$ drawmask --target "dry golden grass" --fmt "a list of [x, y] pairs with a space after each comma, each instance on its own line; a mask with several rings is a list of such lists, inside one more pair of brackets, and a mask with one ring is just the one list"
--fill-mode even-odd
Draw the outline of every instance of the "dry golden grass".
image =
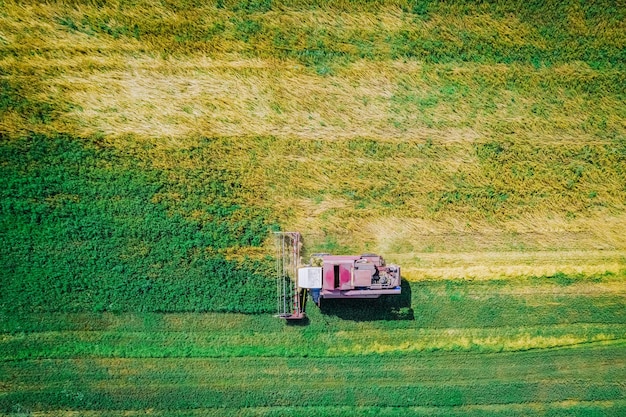
[[[464, 33], [513, 50], [528, 48], [539, 51], [554, 47], [531, 19], [492, 5], [442, 5], [426, 19], [414, 19], [407, 1], [335, 2], [324, 7], [304, 9], [299, 1], [274, 2], [270, 12], [241, 13], [231, 1], [221, 10], [212, 4], [188, 5], [152, 1], [108, 2], [100, 8], [89, 2], [3, 1], [0, 16], [0, 80], [16, 83], [20, 99], [52, 107], [50, 120], [33, 119], [13, 108], [0, 113], [0, 131], [11, 138], [31, 132], [103, 137], [104, 143], [133, 153], [156, 168], [195, 167], [198, 163], [176, 154], [177, 150], [196, 147], [203, 136], [217, 140], [206, 169], [223, 169], [238, 175], [244, 189], [240, 200], [271, 209], [283, 227], [302, 231], [311, 248], [322, 247], [332, 238], [339, 250], [379, 251], [402, 263], [410, 279], [429, 277], [485, 277], [572, 272], [592, 273], [625, 269], [626, 227], [623, 161], [609, 153], [626, 140], [626, 110], [621, 66], [597, 68], [576, 58], [547, 65], [525, 63], [429, 62], [413, 57], [392, 59], [394, 45], [384, 38], [434, 39], [461, 47]], [[588, 18], [577, 4], [564, 10], [569, 33], [589, 37], [588, 49], [626, 48], [626, 23], [617, 19]], [[436, 206], [447, 193], [493, 190], [504, 193], [502, 206], [495, 206], [479, 192], [467, 200]], [[494, 141], [513, 151], [495, 168], [481, 161], [476, 150]], [[362, 138], [405, 149], [384, 157], [358, 151]], [[295, 53], [309, 48], [331, 54], [311, 63]], [[360, 56], [357, 39], [371, 46], [370, 56]], [[593, 162], [579, 158], [586, 146], [593, 151]], [[274, 33], [292, 37], [278, 46]], [[560, 172], [577, 172], [578, 166], [585, 169], [574, 178]], [[143, 142], [155, 145], [148, 153], [140, 149]], [[416, 148], [424, 149], [422, 156], [408, 155]], [[206, 35], [213, 27], [221, 36]], [[516, 169], [535, 173], [523, 176]], [[132, 33], [136, 23], [142, 33]], [[261, 255], [232, 253], [227, 256]]]
[[[388, 259], [404, 266], [405, 276], [410, 279], [443, 278], [488, 278], [525, 275], [550, 275], [558, 272], [595, 274], [607, 271], [618, 272], [626, 267], [626, 219], [623, 212], [624, 190], [620, 165], [608, 160], [597, 168], [588, 166], [576, 189], [569, 190], [560, 175], [564, 168], [553, 161], [563, 160], [564, 166], [581, 163], [564, 155], [587, 149], [603, 150], [605, 145], [590, 143], [580, 145], [563, 142], [547, 146], [521, 143], [515, 153], [521, 162], [511, 161], [511, 168], [483, 167], [474, 149], [482, 142], [458, 142], [428, 145], [424, 140], [378, 140], [379, 156], [369, 156], [361, 147], [370, 143], [341, 139], [322, 140], [233, 137], [212, 140], [201, 161], [209, 169], [219, 169], [237, 176], [247, 192], [239, 196], [250, 205], [269, 207], [285, 229], [302, 231], [309, 251], [324, 250], [348, 252], [376, 251], [387, 255]], [[191, 138], [180, 140], [145, 139], [155, 145], [143, 158], [156, 168], [197, 169], [198, 161], [176, 151], [180, 148], [206, 146]], [[512, 196], [499, 207], [484, 207], [473, 197], [466, 201], [439, 207], [435, 196], [452, 189], [461, 174], [470, 189], [502, 185]], [[511, 174], [518, 164], [528, 164], [541, 175], [519, 179]], [[117, 146], [132, 150], [139, 140], [133, 136], [112, 141]], [[400, 144], [409, 148], [399, 157], [392, 152]], [[262, 252], [253, 254], [235, 251], [228, 256], [262, 256]], [[596, 190], [598, 195], [591, 200], [587, 190]], [[534, 161], [525, 161], [525, 155], [534, 155]], [[540, 199], [535, 199], [534, 194], [546, 194]], [[380, 197], [370, 199], [372, 192]]]
[[439, 220], [429, 220], [418, 218], [389, 218], [376, 216], [359, 222], [332, 216], [330, 222], [319, 222], [325, 210], [342, 209], [330, 202], [320, 204], [317, 211], [298, 218], [298, 223], [291, 228], [303, 231], [309, 242], [322, 246], [326, 235], [318, 228], [323, 227], [333, 231], [332, 236], [340, 236], [337, 243], [339, 247], [346, 247], [358, 252], [375, 251], [385, 254], [387, 261], [403, 265], [403, 276], [410, 281], [438, 278], [451, 279], [495, 279], [537, 275], [553, 275], [559, 272], [570, 274], [600, 274], [606, 272], [618, 273], [626, 269], [626, 241], [624, 234], [625, 216], [592, 216], [577, 219], [573, 221], [536, 216], [532, 219], [507, 221], [495, 223], [483, 222], [463, 223], [463, 219], [456, 217]]
[[[340, 40], [330, 50], [354, 47], [341, 40], [374, 38], [376, 60], [334, 66], [335, 76], [319, 76], [296, 60], [271, 58], [277, 47], [270, 38], [255, 38], [254, 50], [260, 58], [250, 58], [251, 46], [235, 36], [223, 36], [207, 50], [198, 41], [189, 47], [173, 38], [198, 35], [193, 31], [223, 23], [226, 32], [233, 29], [243, 17], [229, 9], [217, 9], [211, 4], [192, 8], [149, 1], [129, 5], [114, 2], [106, 5], [26, 2], [8, 2], [0, 19], [0, 36], [9, 52], [0, 62], [0, 69], [38, 87], [30, 99], [58, 104], [62, 114], [52, 123], [35, 126], [8, 113], [0, 120], [4, 131], [16, 133], [34, 130], [46, 132], [67, 131], [88, 135], [98, 131], [108, 135], [133, 134], [154, 137], [265, 135], [310, 138], [356, 137], [363, 136], [383, 139], [432, 138], [468, 140], [481, 136], [495, 137], [507, 131], [539, 141], [573, 135], [579, 140], [592, 140], [600, 129], [586, 127], [589, 105], [601, 116], [602, 130], [623, 136], [625, 129], [622, 99], [616, 94], [587, 97], [567, 87], [584, 84], [607, 75], [576, 61], [537, 71], [529, 65], [431, 64], [387, 60], [383, 35], [415, 30], [425, 37], [436, 31], [453, 43], [462, 43], [458, 33], [473, 33], [477, 38], [496, 39], [507, 48], [546, 47], [536, 28], [512, 14], [497, 18], [478, 7], [475, 13], [460, 12], [451, 4], [424, 21], [415, 21], [401, 10], [408, 2], [381, 2], [374, 5], [334, 5], [334, 9], [302, 10], [290, 2], [274, 5], [281, 10], [264, 13], [262, 23], [267, 33], [286, 28], [297, 38], [294, 45], [304, 48], [314, 35]], [[623, 22], [604, 22], [602, 43], [618, 47], [626, 44]], [[138, 23], [145, 32], [139, 37], [123, 31]], [[572, 21], [582, 25], [579, 9], [570, 10]], [[511, 91], [510, 82], [526, 83]]]
[[[131, 134], [153, 138], [168, 137], [272, 135], [278, 137], [321, 139], [366, 137], [385, 140], [430, 139], [441, 141], [472, 141], [480, 137], [495, 137], [515, 133], [515, 139], [542, 143], [558, 141], [598, 142], [598, 129], [589, 130], [586, 126], [590, 104], [600, 114], [606, 114], [602, 130], [623, 135], [626, 129], [620, 110], [622, 104], [618, 96], [607, 96], [592, 102], [577, 95], [565, 95], [557, 102], [540, 92], [540, 86], [522, 91], [511, 91], [490, 78], [513, 78], [527, 70], [522, 67], [502, 69], [468, 63], [443, 80], [432, 82], [427, 79], [446, 69], [446, 65], [425, 67], [418, 65], [359, 61], [345, 67], [332, 76], [321, 77], [313, 74], [295, 62], [280, 62], [255, 59], [213, 60], [204, 56], [173, 60], [145, 57], [121, 60], [119, 56], [97, 59], [97, 65], [105, 68], [88, 72], [82, 67], [93, 64], [93, 59], [84, 59], [75, 67], [42, 58], [19, 64], [10, 58], [1, 64], [5, 67], [19, 65], [28, 73], [45, 72], [49, 67], [63, 68], [63, 72], [47, 77], [46, 83], [34, 98], [41, 101], [51, 100], [66, 104], [66, 109], [57, 120], [47, 125], [31, 126], [26, 119], [20, 124], [7, 114], [2, 120], [6, 132], [30, 130], [65, 131], [88, 135], [100, 132], [111, 136]], [[561, 83], [573, 82], [582, 83], [596, 75], [586, 67], [575, 68], [569, 65], [531, 73], [537, 82], [559, 78]], [[490, 109], [482, 109], [477, 105], [483, 97], [472, 92], [481, 87], [475, 77], [490, 81]], [[468, 95], [445, 96], [441, 89], [462, 85]], [[436, 103], [422, 108], [419, 102]], [[535, 114], [537, 108], [541, 108], [544, 114]]]
[[[417, 281], [427, 279], [468, 279], [472, 280], [516, 278], [522, 276], [551, 276], [558, 273], [592, 275], [608, 272], [617, 273], [624, 271], [626, 264], [626, 251], [603, 251], [584, 249], [576, 251], [558, 250], [554, 251], [509, 251], [487, 252], [476, 251], [465, 253], [446, 253], [438, 252], [432, 253], [388, 254], [387, 258], [401, 265], [409, 265], [403, 269], [403, 276], [410, 281]], [[594, 286], [590, 291], [604, 291], [614, 293], [624, 292], [623, 281], [602, 289]], [[589, 289], [576, 287], [573, 291], [585, 292]]]

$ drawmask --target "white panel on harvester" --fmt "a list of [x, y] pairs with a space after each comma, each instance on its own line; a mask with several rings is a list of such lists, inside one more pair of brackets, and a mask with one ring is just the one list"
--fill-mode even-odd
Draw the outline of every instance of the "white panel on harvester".
[[322, 267], [302, 267], [298, 269], [298, 287], [302, 288], [313, 289], [317, 289], [322, 288]]

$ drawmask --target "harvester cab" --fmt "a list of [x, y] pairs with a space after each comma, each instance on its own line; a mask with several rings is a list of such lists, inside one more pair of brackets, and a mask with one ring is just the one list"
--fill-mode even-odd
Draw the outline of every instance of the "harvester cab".
[[401, 282], [400, 267], [396, 265], [387, 265], [382, 257], [376, 254], [348, 255], [333, 255], [326, 253], [313, 254], [308, 264], [302, 265], [300, 254], [302, 245], [300, 232], [275, 232], [276, 242], [277, 303], [278, 317], [293, 320], [304, 319], [306, 303], [309, 292], [313, 301], [319, 306], [322, 299], [361, 298], [378, 298], [382, 295], [401, 294]]

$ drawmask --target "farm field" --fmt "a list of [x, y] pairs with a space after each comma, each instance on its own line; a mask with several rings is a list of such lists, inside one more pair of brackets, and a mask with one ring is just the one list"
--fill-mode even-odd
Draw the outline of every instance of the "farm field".
[[621, 415], [626, 409], [626, 390], [623, 381], [626, 376], [626, 319], [624, 277], [605, 276], [592, 279], [536, 278], [523, 281], [439, 282], [405, 283], [405, 293], [396, 301], [382, 300], [368, 306], [356, 299], [351, 305], [327, 302], [321, 309], [309, 308], [310, 322], [292, 327], [269, 315], [249, 315], [218, 313], [72, 313], [28, 314], [2, 318], [0, 374], [4, 375], [0, 405], [4, 413], [51, 415], [115, 415], [150, 413], [157, 415], [479, 415], [573, 415]]
[[[331, 415], [428, 416], [626, 415], [626, 8], [618, 1], [481, 2], [274, 0], [162, 0], [70, 1], [0, 0], [0, 415], [15, 416], [253, 416]], [[374, 301], [325, 302], [320, 310], [310, 302], [307, 322], [293, 326], [273, 317], [276, 306], [271, 231], [298, 230], [304, 237], [303, 253], [379, 253], [403, 267], [403, 295]]]

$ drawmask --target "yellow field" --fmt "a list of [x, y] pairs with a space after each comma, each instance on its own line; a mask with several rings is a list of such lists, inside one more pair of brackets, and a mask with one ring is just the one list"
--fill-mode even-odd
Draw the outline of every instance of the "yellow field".
[[[181, 2], [107, 2], [102, 7], [90, 2], [3, 2], [0, 15], [1, 77], [31, 112], [8, 106], [0, 115], [0, 130], [13, 139], [30, 132], [98, 137], [108, 146], [126, 149], [157, 166], [185, 166], [185, 161], [172, 156], [171, 149], [194, 149], [203, 138], [215, 139], [213, 168], [224, 168], [237, 175], [250, 192], [244, 196], [250, 203], [270, 208], [283, 227], [302, 231], [311, 250], [377, 251], [402, 264], [409, 279], [429, 277], [488, 277], [617, 271], [626, 267], [626, 171], [623, 153], [626, 134], [623, 65], [597, 67], [577, 57], [577, 49], [562, 49], [532, 21], [501, 6], [443, 4], [420, 20], [407, 13], [413, 2], [390, 1], [356, 4], [347, 1], [308, 9], [296, 1], [275, 2], [269, 10], [249, 2], [245, 14], [236, 2], [210, 3], [191, 6]], [[587, 48], [612, 51], [626, 48], [625, 20], [593, 18], [577, 5], [567, 5], [562, 11], [568, 36], [588, 36]], [[463, 34], [494, 45], [493, 57], [450, 60], [453, 48], [463, 48]], [[439, 42], [445, 56], [425, 59], [397, 52], [416, 39]], [[557, 54], [553, 63], [518, 60], [508, 63], [498, 62], [497, 53], [520, 50]], [[502, 158], [480, 153], [495, 143]], [[41, 109], [43, 117], [32, 117], [32, 108]], [[153, 146], [148, 152], [137, 151], [144, 143]]]

